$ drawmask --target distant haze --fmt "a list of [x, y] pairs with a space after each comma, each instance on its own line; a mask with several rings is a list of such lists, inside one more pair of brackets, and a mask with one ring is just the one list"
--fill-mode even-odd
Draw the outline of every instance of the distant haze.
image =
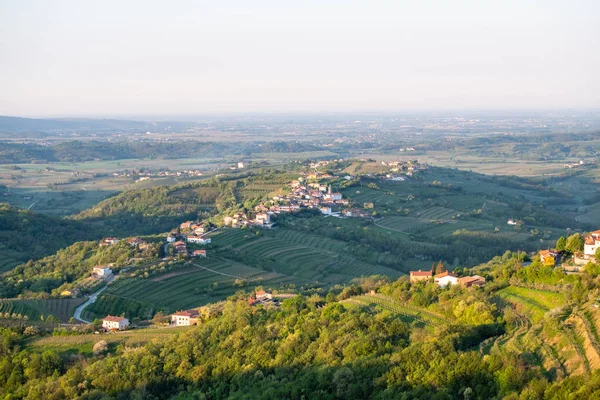
[[238, 112], [365, 111], [488, 109], [600, 108], [600, 1], [535, 1], [519, 0], [497, 1], [310, 1], [54, 1], [0, 0], [0, 115], [37, 116], [69, 116], [176, 115]]

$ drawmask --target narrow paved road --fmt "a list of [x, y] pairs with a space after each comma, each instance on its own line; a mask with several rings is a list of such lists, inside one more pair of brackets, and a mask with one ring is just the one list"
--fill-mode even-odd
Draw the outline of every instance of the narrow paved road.
[[97, 291], [91, 295], [90, 296], [88, 300], [84, 303], [77, 307], [74, 313], [74, 317], [75, 319], [84, 323], [93, 323], [91, 322], [81, 318], [81, 315], [84, 309], [89, 305], [95, 302], [97, 298], [98, 295], [102, 292], [108, 287], [108, 283], [112, 281], [114, 279], [114, 275], [108, 280], [107, 284]]

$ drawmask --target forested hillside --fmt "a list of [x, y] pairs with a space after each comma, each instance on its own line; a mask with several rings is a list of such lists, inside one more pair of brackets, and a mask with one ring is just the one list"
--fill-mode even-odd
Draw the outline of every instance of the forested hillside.
[[[354, 284], [307, 296], [296, 296], [283, 301], [280, 307], [250, 306], [243, 293], [233, 296], [219, 308], [202, 314], [200, 326], [179, 329], [151, 329], [102, 336], [73, 331], [70, 336], [45, 336], [41, 330], [4, 329], [1, 343], [0, 394], [21, 398], [102, 398], [189, 399], [207, 398], [262, 399], [282, 398], [353, 399], [422, 399], [533, 399], [596, 398], [600, 386], [598, 333], [600, 313], [588, 300], [598, 291], [592, 271], [580, 276], [561, 275], [537, 263], [523, 268], [519, 254], [507, 253], [476, 269], [488, 278], [485, 288], [455, 286], [440, 288], [432, 282], [410, 283], [406, 277], [394, 281], [381, 277], [357, 279]], [[546, 282], [546, 289], [532, 289], [527, 286]]]
[[67, 220], [15, 208], [6, 203], [0, 203], [0, 251], [3, 255], [0, 259], [0, 272], [7, 271], [19, 263], [27, 262], [28, 260], [35, 259], [48, 255], [77, 241], [101, 238], [102, 230], [95, 226], [90, 226], [79, 221]]

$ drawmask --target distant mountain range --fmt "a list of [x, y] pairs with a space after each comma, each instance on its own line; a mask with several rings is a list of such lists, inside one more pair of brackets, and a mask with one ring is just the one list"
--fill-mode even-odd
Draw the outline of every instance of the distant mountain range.
[[78, 119], [64, 118], [38, 119], [4, 116], [0, 116], [0, 133], [8, 134], [25, 132], [34, 133], [39, 133], [43, 136], [59, 133], [78, 132], [104, 132], [127, 131], [165, 131], [180, 130], [185, 128], [194, 124], [189, 122], [171, 121], [164, 121], [158, 122], [110, 119]]

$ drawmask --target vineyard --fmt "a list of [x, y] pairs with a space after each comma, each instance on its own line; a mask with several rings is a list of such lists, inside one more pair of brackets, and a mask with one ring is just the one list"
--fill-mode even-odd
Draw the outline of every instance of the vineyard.
[[422, 219], [426, 220], [449, 221], [459, 213], [455, 210], [437, 206], [434, 206], [427, 208], [416, 213], [416, 216]]
[[417, 231], [425, 229], [429, 227], [435, 226], [436, 224], [430, 221], [409, 217], [387, 217], [376, 221], [376, 225], [383, 228], [407, 233], [413, 233]]
[[416, 307], [403, 303], [401, 303], [391, 297], [378, 294], [374, 295], [364, 295], [351, 298], [345, 301], [356, 304], [359, 303], [366, 306], [379, 308], [398, 314], [402, 320], [408, 323], [415, 323], [418, 326], [433, 328], [432, 327], [447, 325], [453, 323], [444, 317], [418, 307]]
[[0, 299], [0, 312], [13, 318], [20, 315], [23, 319], [26, 315], [29, 320], [39, 320], [42, 316], [47, 317], [51, 314], [62, 322], [68, 322], [72, 315], [74, 310], [77, 306], [85, 301], [84, 297], [75, 299], [59, 299], [35, 300]]
[[100, 296], [99, 300], [86, 308], [83, 315], [87, 319], [92, 319], [110, 314], [144, 317], [150, 319], [155, 312], [160, 311], [168, 313], [183, 309], [195, 307], [227, 298], [240, 290], [262, 285], [266, 288], [279, 289], [291, 283], [300, 284], [305, 283], [297, 279], [254, 268], [238, 263], [219, 258], [210, 258], [196, 261], [191, 265], [149, 278], [133, 278], [121, 279], [115, 282]]
[[383, 266], [367, 263], [356, 259], [344, 253], [344, 243], [334, 240], [306, 234], [282, 230], [277, 230], [276, 234], [270, 233], [265, 236], [255, 237], [250, 237], [241, 230], [227, 230], [216, 236], [213, 242], [225, 250], [220, 252], [221, 256], [229, 258], [233, 252], [248, 265], [255, 265], [274, 272], [317, 283], [335, 284], [348, 281], [356, 277], [380, 274], [396, 278], [402, 275], [400, 272]]
[[545, 313], [552, 309], [564, 305], [564, 295], [558, 293], [540, 290], [522, 288], [513, 286], [510, 286], [498, 292], [499, 296], [514, 304], [520, 312], [525, 313], [531, 319], [533, 323], [537, 323], [543, 318]]

